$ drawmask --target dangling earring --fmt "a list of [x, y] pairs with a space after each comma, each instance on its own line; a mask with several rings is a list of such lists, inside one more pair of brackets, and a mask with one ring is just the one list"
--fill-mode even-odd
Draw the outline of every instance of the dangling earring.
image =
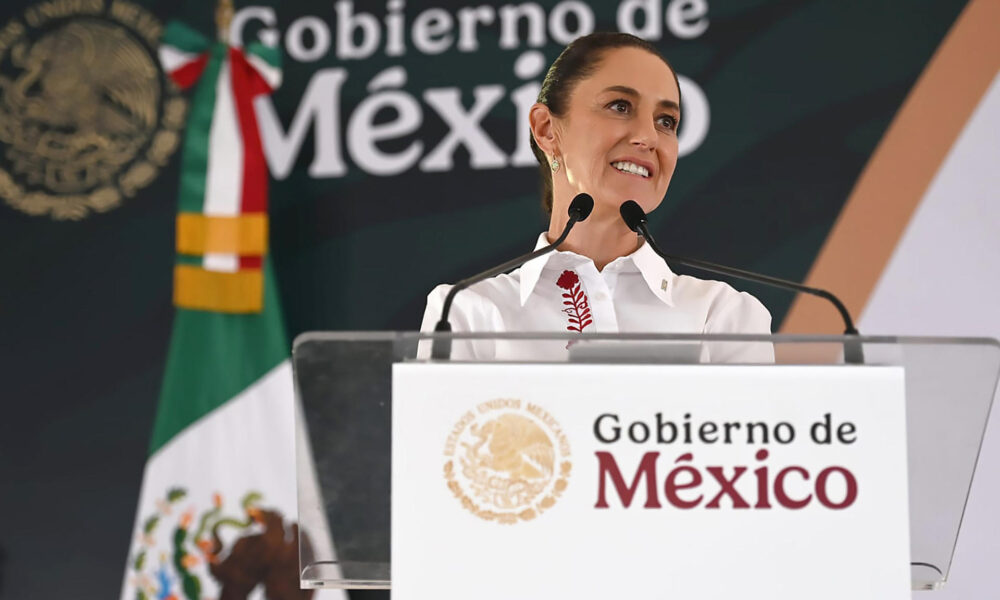
[[559, 171], [560, 165], [558, 158], [554, 158], [551, 160], [550, 167], [551, 165], [552, 174], [555, 174]]

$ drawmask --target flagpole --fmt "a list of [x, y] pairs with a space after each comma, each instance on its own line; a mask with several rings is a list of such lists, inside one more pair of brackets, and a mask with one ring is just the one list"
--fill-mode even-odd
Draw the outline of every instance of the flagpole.
[[228, 43], [228, 35], [230, 24], [234, 14], [233, 0], [219, 0], [217, 4], [215, 15], [219, 42]]

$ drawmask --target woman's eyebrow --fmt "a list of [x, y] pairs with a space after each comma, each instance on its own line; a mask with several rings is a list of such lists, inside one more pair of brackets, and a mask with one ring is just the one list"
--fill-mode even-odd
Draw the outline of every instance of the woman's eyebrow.
[[[606, 88], [601, 92], [615, 92], [625, 94], [634, 97], [639, 97], [640, 93], [633, 88], [622, 85], [614, 85]], [[663, 99], [658, 102], [657, 106], [664, 109], [670, 109], [676, 111], [680, 110], [678, 103], [671, 100]]]
[[640, 96], [639, 92], [633, 88], [627, 86], [619, 85], [614, 85], [606, 88], [601, 91], [606, 92], [617, 92], [636, 97]]

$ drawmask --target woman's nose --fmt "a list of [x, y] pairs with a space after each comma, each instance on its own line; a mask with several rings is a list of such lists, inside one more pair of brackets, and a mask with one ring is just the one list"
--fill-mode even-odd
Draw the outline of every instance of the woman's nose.
[[630, 140], [632, 145], [637, 147], [651, 150], [655, 149], [657, 141], [657, 134], [655, 124], [652, 120], [648, 121], [640, 119], [636, 119], [634, 129]]

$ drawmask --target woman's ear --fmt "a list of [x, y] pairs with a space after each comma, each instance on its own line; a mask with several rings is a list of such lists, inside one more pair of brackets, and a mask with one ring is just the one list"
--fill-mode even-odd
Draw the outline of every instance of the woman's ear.
[[560, 156], [557, 139], [555, 133], [554, 118], [548, 106], [540, 103], [535, 103], [531, 108], [529, 112], [529, 118], [531, 130], [534, 139], [539, 148], [549, 157]]

